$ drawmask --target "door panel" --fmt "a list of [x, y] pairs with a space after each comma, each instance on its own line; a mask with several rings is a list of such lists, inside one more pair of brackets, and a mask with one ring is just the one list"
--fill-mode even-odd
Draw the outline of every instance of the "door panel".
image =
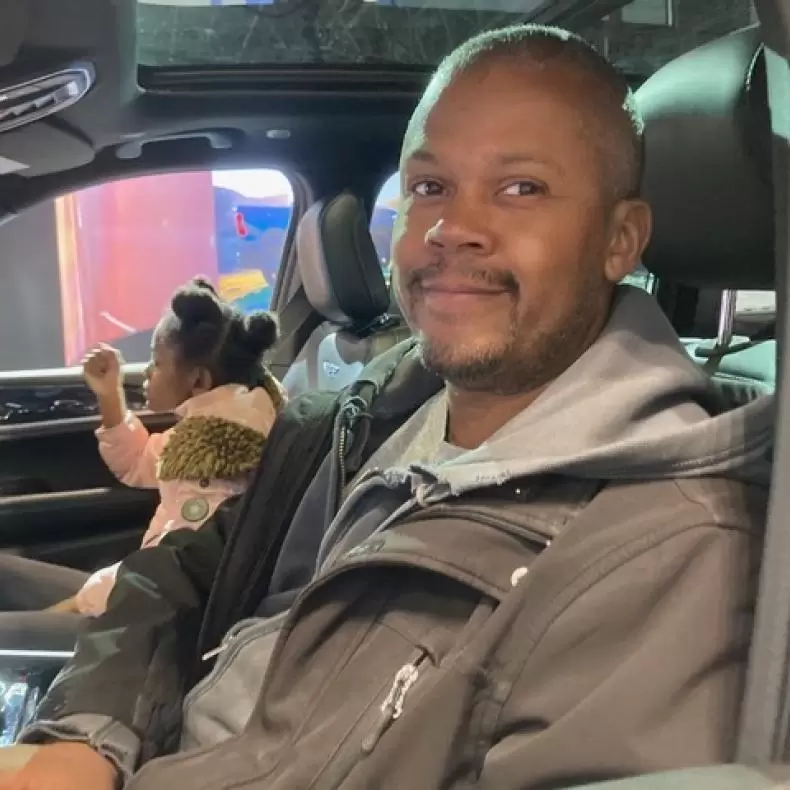
[[[79, 369], [28, 373], [0, 374], [0, 550], [89, 571], [116, 561], [136, 548], [159, 500], [156, 490], [131, 489], [119, 483], [101, 460], [94, 432], [99, 425], [95, 397], [85, 388]], [[141, 384], [142, 372], [139, 365], [127, 370], [127, 401], [153, 433], [173, 425], [173, 417], [145, 413]]]

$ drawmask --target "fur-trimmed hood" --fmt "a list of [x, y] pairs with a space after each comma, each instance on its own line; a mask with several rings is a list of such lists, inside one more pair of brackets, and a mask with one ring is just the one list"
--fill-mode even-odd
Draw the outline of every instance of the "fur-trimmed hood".
[[197, 481], [214, 479], [233, 480], [250, 473], [257, 465], [269, 430], [276, 414], [276, 407], [269, 392], [264, 387], [251, 389], [238, 385], [226, 385], [187, 400], [176, 412], [181, 419], [171, 432], [159, 460], [157, 476], [160, 481], [180, 480]]

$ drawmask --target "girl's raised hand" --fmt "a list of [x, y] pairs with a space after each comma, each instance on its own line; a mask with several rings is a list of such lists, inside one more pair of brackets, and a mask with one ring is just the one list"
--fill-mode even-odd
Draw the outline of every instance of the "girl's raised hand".
[[95, 394], [100, 397], [112, 395], [118, 392], [122, 384], [122, 358], [120, 352], [106, 344], [101, 344], [88, 352], [82, 362], [83, 370], [86, 383]]

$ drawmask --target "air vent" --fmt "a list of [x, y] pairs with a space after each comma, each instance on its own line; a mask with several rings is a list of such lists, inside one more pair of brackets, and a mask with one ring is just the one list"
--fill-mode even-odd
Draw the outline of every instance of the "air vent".
[[88, 65], [80, 65], [31, 80], [25, 83], [0, 90], [0, 133], [34, 122], [68, 107], [82, 98], [92, 87], [94, 80], [94, 70]]

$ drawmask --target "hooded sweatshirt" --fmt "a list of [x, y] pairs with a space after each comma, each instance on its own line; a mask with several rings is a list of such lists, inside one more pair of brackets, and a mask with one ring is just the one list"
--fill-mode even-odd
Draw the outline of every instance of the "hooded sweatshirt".
[[[442, 391], [429, 400], [368, 462], [356, 481], [361, 484], [349, 496], [324, 539], [318, 563], [319, 568], [332, 547], [354, 545], [368, 532], [386, 528], [387, 519], [376, 504], [378, 489], [400, 490], [402, 512], [512, 479], [551, 473], [592, 480], [663, 480], [714, 475], [767, 486], [770, 476], [775, 408], [774, 396], [763, 396], [742, 407], [729, 410], [723, 392], [689, 357], [668, 320], [650, 295], [632, 286], [619, 286], [611, 317], [597, 341], [529, 406], [474, 450], [454, 449], [444, 441], [447, 419], [446, 393]], [[366, 515], [371, 508], [375, 513], [371, 520]]]

